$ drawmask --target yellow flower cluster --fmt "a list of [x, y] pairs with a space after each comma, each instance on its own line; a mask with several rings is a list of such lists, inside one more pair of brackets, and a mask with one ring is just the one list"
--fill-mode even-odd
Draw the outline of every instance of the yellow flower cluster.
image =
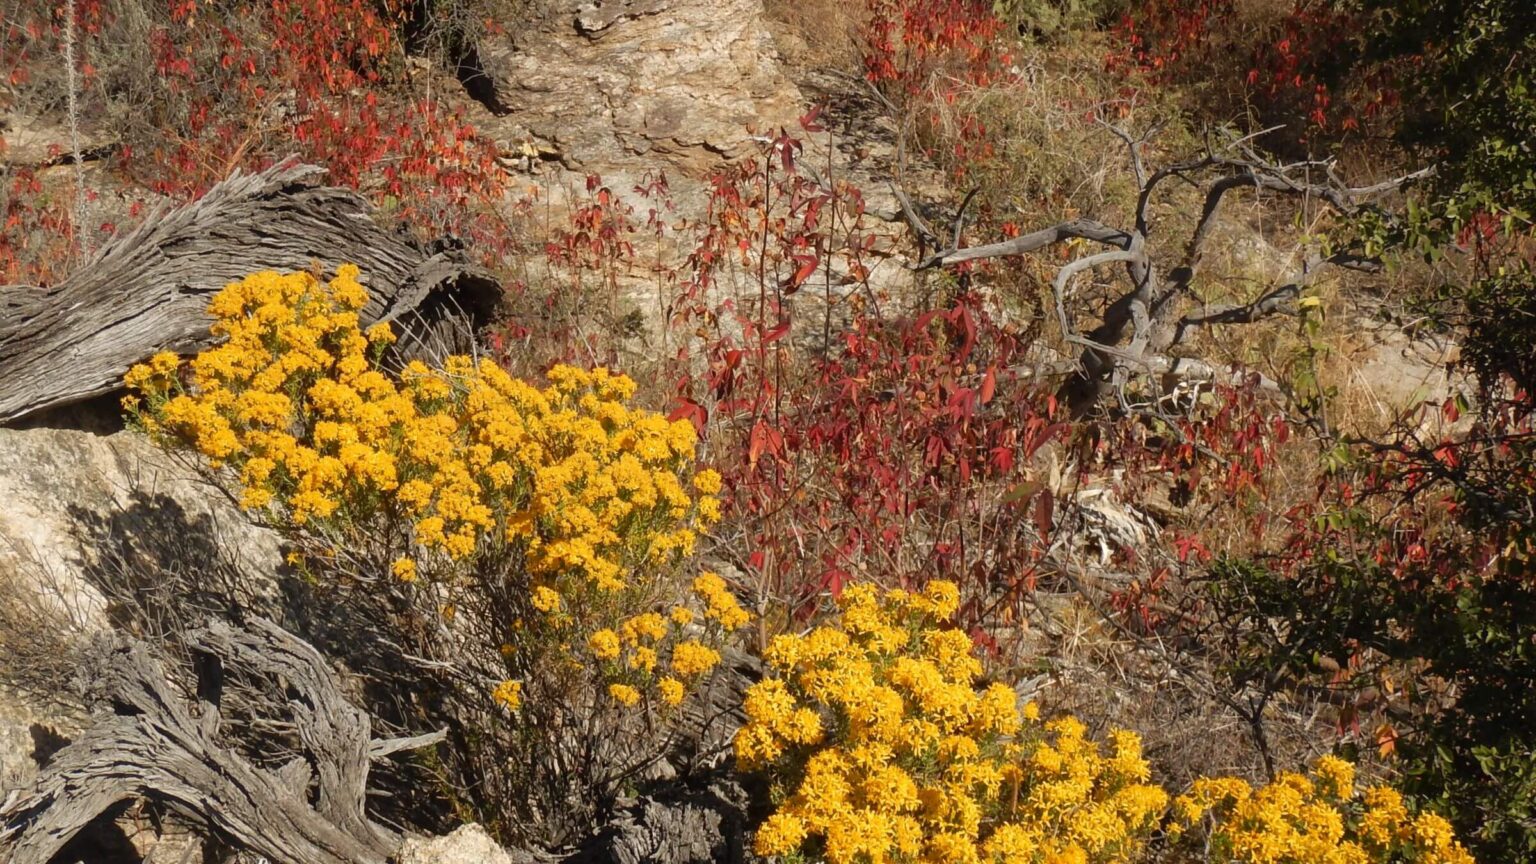
[[538, 608], [559, 605], [559, 584], [575, 573], [603, 592], [621, 589], [634, 566], [675, 560], [693, 551], [697, 528], [718, 518], [719, 475], [705, 470], [687, 480], [696, 444], [691, 424], [627, 406], [636, 386], [624, 376], [557, 365], [543, 390], [516, 379], [488, 360], [452, 357], [438, 370], [413, 361], [397, 377], [386, 373], [377, 360], [393, 337], [387, 324], [359, 330], [358, 312], [368, 300], [355, 266], [344, 265], [327, 285], [308, 273], [258, 273], [225, 288], [210, 303], [214, 334], [227, 340], [191, 360], [191, 389], [180, 386], [175, 355], [161, 354], [129, 372], [130, 408], [149, 431], [190, 444], [217, 466], [227, 463], [239, 472], [245, 507], [275, 506], [297, 525], [323, 519], [359, 527], [388, 524], [409, 525], [411, 548], [391, 568], [399, 579], [411, 581], [428, 561], [451, 564], [487, 551], [515, 550], [525, 557], [529, 577], [547, 592], [532, 599]]
[[751, 614], [742, 609], [723, 579], [713, 572], [704, 572], [694, 580], [692, 600], [674, 605], [664, 614], [650, 610], [627, 618], [615, 629], [601, 628], [587, 638], [587, 649], [599, 669], [612, 679], [607, 691], [620, 704], [627, 707], [639, 704], [647, 691], [653, 688], [662, 705], [675, 708], [719, 663], [722, 655], [711, 643], [724, 642], [724, 637], [751, 621]]
[[[178, 356], [163, 352], [129, 371], [127, 408], [143, 429], [163, 441], [191, 448], [238, 478], [242, 503], [334, 544], [354, 541], [394, 581], [456, 586], [476, 573], [510, 575], [523, 590], [504, 611], [511, 632], [501, 651], [508, 675], [492, 692], [493, 701], [515, 711], [523, 704], [520, 681], [548, 644], [581, 644], [578, 635], [619, 619], [654, 594], [653, 577], [693, 553], [698, 530], [719, 519], [720, 476], [712, 470], [693, 471], [696, 437], [692, 424], [629, 406], [635, 382], [606, 370], [555, 366], [543, 388], [515, 379], [491, 361], [450, 356], [439, 369], [414, 361], [393, 373], [382, 362], [394, 336], [388, 323], [361, 329], [358, 314], [368, 301], [357, 267], [344, 264], [327, 283], [308, 273], [257, 273], [224, 288], [211, 300], [212, 333], [224, 341], [194, 358], [184, 378]], [[680, 687], [702, 675], [718, 658], [708, 646], [684, 643], [667, 649], [673, 674], [657, 690], [666, 703], [681, 702]], [[700, 596], [704, 614], [730, 631], [745, 620], [722, 583]], [[657, 646], [638, 641], [653, 630], [631, 626], [629, 662], [648, 676], [657, 662]], [[617, 659], [615, 642], [594, 637], [593, 654]], [[640, 700], [639, 691], [617, 689], [613, 697], [628, 704]], [[456, 607], [450, 602], [439, 609], [447, 619]]]
[[819, 856], [831, 864], [902, 862], [950, 862], [1120, 861], [1138, 851], [1168, 805], [1165, 792], [1145, 782], [1150, 772], [1134, 733], [1115, 731], [1109, 756], [1085, 738], [1083, 725], [1068, 717], [1042, 726], [1032, 705], [1021, 710], [1012, 689], [999, 683], [978, 690], [981, 668], [966, 634], [945, 625], [956, 609], [959, 590], [950, 582], [933, 582], [923, 592], [879, 591], [869, 585], [852, 586], [839, 598], [840, 620], [804, 635], [785, 635], [775, 638], [764, 656], [776, 675], [750, 688], [743, 705], [748, 721], [735, 740], [738, 764], [767, 774], [779, 806], [756, 832], [758, 854]]
[[1288, 772], [1258, 789], [1237, 778], [1202, 778], [1174, 802], [1171, 836], [1177, 838], [1191, 826], [1206, 820], [1209, 829], [1197, 843], [1210, 849], [1209, 860], [1237, 864], [1456, 864], [1473, 864], [1473, 859], [1455, 839], [1449, 822], [1430, 812], [1411, 815], [1400, 794], [1389, 787], [1375, 786], [1356, 796], [1353, 764], [1327, 755], [1318, 761], [1310, 776]]
[[492, 691], [492, 699], [511, 711], [516, 711], [522, 706], [522, 696], [521, 683], [513, 680], [504, 680]]
[[[692, 587], [695, 594], [703, 601], [705, 618], [717, 623], [726, 632], [734, 631], [747, 624], [751, 619], [751, 615], [740, 607], [724, 580], [715, 573], [706, 571], [694, 579]], [[691, 614], [685, 607], [673, 610], [673, 621], [680, 625], [686, 625], [693, 619]], [[718, 491], [718, 474], [712, 479], [715, 484], [714, 488]]]

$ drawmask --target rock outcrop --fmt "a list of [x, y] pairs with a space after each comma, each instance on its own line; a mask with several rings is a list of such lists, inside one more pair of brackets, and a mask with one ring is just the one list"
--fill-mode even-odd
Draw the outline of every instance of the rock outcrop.
[[466, 824], [441, 837], [410, 837], [405, 840], [395, 857], [397, 864], [519, 864], [518, 860], [495, 842], [479, 824]]
[[802, 110], [803, 97], [784, 72], [764, 19], [761, 0], [560, 0], [534, 25], [505, 43], [484, 46], [482, 57], [507, 116], [486, 123], [514, 149], [524, 143], [559, 157], [572, 170], [634, 171], [666, 167], [696, 176], [709, 172], [725, 158], [743, 154], [750, 146], [749, 126], [761, 131], [792, 123]]
[[269, 583], [282, 564], [281, 543], [277, 533], [255, 522], [189, 461], [162, 450], [138, 433], [125, 431], [103, 436], [74, 430], [42, 428], [0, 431], [0, 553], [0, 576], [45, 591], [77, 620], [90, 621], [109, 612], [103, 601], [105, 584], [128, 568], [146, 572], [232, 567], [245, 576], [245, 584]]
[[[69, 709], [53, 703], [48, 694], [70, 674], [69, 646], [116, 621], [115, 606], [127, 598], [153, 606], [156, 591], [174, 590], [164, 574], [196, 571], [197, 579], [213, 592], [222, 576], [246, 586], [269, 585], [284, 561], [278, 534], [254, 523], [198, 472], [131, 431], [102, 436], [79, 431], [41, 428], [0, 431], [0, 652], [0, 788], [12, 788], [35, 772], [34, 751], [48, 728], [72, 726]], [[253, 606], [262, 606], [263, 597], [250, 597]]]

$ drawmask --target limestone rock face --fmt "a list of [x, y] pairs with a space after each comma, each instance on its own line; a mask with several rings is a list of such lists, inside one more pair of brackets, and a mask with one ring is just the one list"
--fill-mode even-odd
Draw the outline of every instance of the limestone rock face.
[[479, 824], [466, 824], [444, 836], [432, 838], [413, 837], [406, 839], [395, 858], [398, 864], [515, 864], [515, 859], [492, 839]]
[[497, 136], [516, 148], [520, 130], [537, 144], [553, 145], [567, 167], [600, 166], [604, 169], [665, 167], [698, 176], [749, 146], [749, 125], [763, 131], [794, 122], [804, 100], [782, 68], [758, 0], [559, 0], [535, 25], [506, 42], [484, 46], [483, 59], [507, 114]]
[[49, 704], [30, 693], [17, 691], [0, 685], [0, 800], [4, 799], [6, 791], [18, 788], [31, 781], [36, 774], [37, 761], [46, 755], [57, 735], [68, 735], [78, 731], [79, 719], [67, 707]]
[[[71, 429], [0, 429], [0, 789], [13, 788], [34, 774], [34, 755], [51, 729], [68, 735], [73, 726], [68, 696], [73, 659], [68, 647], [119, 618], [113, 609], [125, 598], [153, 607], [156, 592], [175, 590], [167, 574], [185, 574], [215, 593], [223, 580], [249, 586], [271, 586], [283, 560], [278, 534], [251, 522], [232, 501], [187, 464], [181, 463], [134, 432], [98, 435]], [[251, 604], [262, 604], [259, 587]]]
[[232, 567], [245, 576], [247, 584], [270, 582], [283, 561], [279, 537], [274, 531], [254, 523], [224, 492], [201, 476], [191, 464], [166, 453], [139, 434], [126, 431], [104, 436], [66, 429], [37, 428], [24, 430], [0, 429], [0, 563], [0, 577], [12, 576], [24, 586], [48, 587], [84, 621], [104, 613], [102, 582], [118, 570], [156, 571]]

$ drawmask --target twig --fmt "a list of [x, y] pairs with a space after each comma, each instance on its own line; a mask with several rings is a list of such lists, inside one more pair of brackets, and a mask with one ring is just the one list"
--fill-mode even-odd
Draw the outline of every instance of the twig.
[[78, 82], [75, 53], [76, 0], [66, 0], [62, 45], [67, 87], [67, 110], [76, 187], [73, 230], [79, 246], [78, 254], [83, 257], [93, 251], [87, 224], [88, 210], [82, 153], [79, 130]]

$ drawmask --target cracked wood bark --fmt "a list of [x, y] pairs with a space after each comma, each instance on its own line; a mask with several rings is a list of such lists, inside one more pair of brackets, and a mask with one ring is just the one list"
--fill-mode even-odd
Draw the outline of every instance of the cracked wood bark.
[[129, 366], [162, 349], [191, 354], [211, 343], [205, 309], [212, 293], [252, 272], [264, 270], [306, 270], [318, 263], [326, 272], [347, 261], [358, 265], [371, 297], [363, 321], [397, 320], [430, 343], [467, 320], [471, 330], [486, 322], [500, 296], [495, 280], [451, 250], [430, 255], [370, 220], [370, 206], [354, 192], [320, 185], [323, 169], [290, 161], [253, 175], [236, 174], [195, 201], [147, 221], [137, 229], [115, 239], [63, 281], [50, 287], [0, 286], [0, 423], [116, 390]]
[[[243, 630], [216, 621], [186, 640], [198, 657], [197, 708], [180, 695], [146, 645], [119, 635], [104, 637], [81, 671], [101, 709], [90, 729], [58, 753], [29, 791], [0, 804], [0, 855], [13, 864], [44, 864], [99, 816], [126, 800], [153, 799], [185, 824], [277, 864], [384, 864], [401, 850], [401, 839], [367, 819], [363, 808], [369, 761], [400, 750], [443, 741], [442, 733], [388, 740], [370, 740], [368, 716], [342, 699], [334, 675], [316, 650], [271, 623], [254, 618]], [[749, 861], [749, 796], [729, 769], [729, 742], [742, 721], [741, 696], [762, 674], [759, 660], [729, 651], [708, 691], [690, 704], [681, 725], [702, 754], [679, 753], [686, 761], [699, 754], [714, 766], [661, 785], [637, 798], [618, 802], [610, 819], [581, 848], [558, 851], [506, 848], [506, 860], [519, 864], [701, 864]], [[280, 681], [290, 695], [288, 704], [305, 755], [273, 769], [257, 768], [220, 738], [219, 706], [225, 665]], [[434, 841], [417, 839], [411, 861], [431, 861]]]
[[[94, 661], [81, 672], [91, 678], [89, 688], [103, 707], [93, 726], [62, 750], [27, 793], [9, 798], [0, 810], [0, 851], [14, 864], [44, 864], [95, 818], [123, 801], [152, 798], [185, 822], [272, 861], [299, 864], [385, 864], [400, 839], [367, 819], [363, 803], [370, 755], [398, 749], [400, 742], [370, 742], [368, 716], [341, 698], [335, 677], [317, 651], [269, 622], [255, 620], [243, 631], [218, 622], [192, 635], [190, 644], [213, 660], [200, 663], [199, 712], [172, 688], [162, 667], [144, 644], [118, 635], [103, 638]], [[312, 774], [302, 761], [265, 771], [219, 740], [218, 703], [222, 662], [281, 681], [292, 696], [289, 703]], [[306, 789], [312, 776], [318, 788], [312, 806]], [[442, 736], [426, 736], [406, 744], [436, 743]]]

